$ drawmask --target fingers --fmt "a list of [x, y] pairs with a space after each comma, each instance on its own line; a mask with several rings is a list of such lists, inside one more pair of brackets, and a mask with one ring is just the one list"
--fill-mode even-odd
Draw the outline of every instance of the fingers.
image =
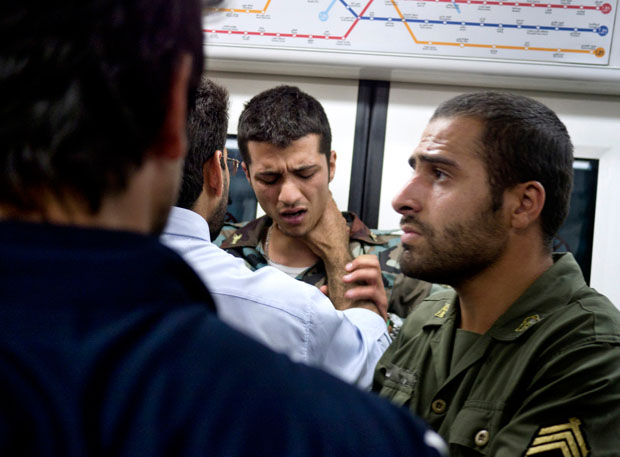
[[317, 224], [326, 229], [344, 231], [347, 235], [347, 243], [348, 241], [349, 230], [345, 220], [333, 199], [330, 199], [327, 203], [325, 207], [322, 215]]
[[326, 285], [322, 285], [324, 286], [320, 286], [319, 289], [324, 295], [329, 296], [328, 291], [328, 286]]
[[349, 273], [342, 278], [345, 283], [356, 284], [356, 286], [350, 289], [345, 293], [345, 297], [354, 301], [363, 300], [368, 300], [374, 302], [379, 310], [379, 314], [385, 319], [387, 319], [387, 299], [386, 292], [384, 287], [382, 274], [378, 258], [373, 255], [362, 255], [347, 264], [345, 268]]
[[386, 293], [382, 283], [380, 287], [373, 285], [359, 285], [346, 291], [345, 297], [354, 301], [369, 301], [375, 303], [381, 317], [385, 320], [387, 320], [387, 306], [388, 306]]
[[372, 267], [376, 268], [380, 271], [380, 266], [379, 261], [377, 256], [370, 254], [365, 254], [357, 257], [350, 262], [346, 268], [348, 272], [357, 268], [368, 267]]
[[383, 284], [383, 282], [380, 270], [372, 268], [361, 268], [363, 269], [358, 269], [342, 277], [345, 283], [363, 283], [371, 285], [376, 285], [379, 283]]
[[341, 262], [338, 267], [341, 269], [343, 264], [350, 259], [349, 244], [349, 229], [346, 220], [338, 209], [333, 201], [330, 201], [313, 229], [305, 234], [301, 239], [313, 252], [325, 262], [337, 261]]
[[376, 303], [376, 300], [382, 301], [382, 297], [380, 291], [374, 286], [364, 285], [360, 285], [350, 289], [346, 291], [345, 295], [346, 297], [355, 301], [360, 300], [369, 300]]
[[358, 257], [353, 260], [345, 266], [346, 271], [350, 272], [342, 278], [347, 283], [362, 281], [366, 282], [369, 284], [374, 284], [378, 282], [382, 282], [382, 277], [381, 270], [378, 258], [373, 255], [366, 254]]

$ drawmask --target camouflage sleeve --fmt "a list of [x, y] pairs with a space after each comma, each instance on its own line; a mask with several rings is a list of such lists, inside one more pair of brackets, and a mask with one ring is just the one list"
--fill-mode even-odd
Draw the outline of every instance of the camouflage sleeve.
[[[382, 238], [387, 239], [387, 246], [379, 252], [369, 252], [378, 255], [381, 267], [388, 300], [388, 312], [393, 313], [404, 318], [422, 301], [428, 296], [431, 290], [432, 284], [421, 280], [405, 276], [400, 270], [399, 259], [402, 249], [399, 235], [383, 235]], [[375, 251], [379, 250], [375, 247], [371, 248]]]
[[233, 233], [239, 229], [239, 226], [226, 223], [225, 223], [216, 239], [211, 241], [217, 246], [220, 247], [224, 240], [230, 237]]
[[[263, 255], [256, 248], [249, 246], [241, 246], [237, 247], [224, 249], [230, 254], [236, 257], [243, 259], [248, 268], [254, 271], [267, 265], [267, 262]], [[225, 241], [240, 235], [235, 235], [239, 230], [243, 228], [246, 222], [232, 224], [226, 223], [222, 228], [218, 236], [215, 240], [211, 241], [220, 248]]]
[[433, 284], [417, 279], [408, 277], [401, 273], [396, 276], [388, 304], [388, 311], [397, 315], [403, 318], [407, 317], [415, 307], [425, 299], [430, 293]]

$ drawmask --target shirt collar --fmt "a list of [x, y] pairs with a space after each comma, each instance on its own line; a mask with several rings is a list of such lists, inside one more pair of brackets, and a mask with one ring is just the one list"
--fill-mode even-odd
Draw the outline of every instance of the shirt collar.
[[448, 322], [457, 318], [458, 308], [458, 298], [454, 290], [448, 290], [434, 294], [426, 300], [431, 300], [436, 302], [433, 308], [435, 311], [427, 320], [423, 327], [432, 326], [441, 326]]
[[268, 229], [271, 225], [272, 221], [268, 216], [264, 215], [262, 217], [252, 220], [233, 232], [221, 243], [220, 248], [225, 249], [247, 247], [257, 248], [265, 236]]
[[[486, 333], [495, 339], [502, 341], [509, 341], [517, 339], [539, 323], [543, 321], [558, 309], [568, 304], [577, 290], [587, 286], [580, 269], [572, 254], [568, 253], [553, 254], [553, 265], [546, 271], [528, 288], [492, 326]], [[452, 291], [435, 294], [431, 299], [436, 299], [435, 312], [426, 322], [423, 326], [442, 326], [453, 319], [457, 318], [458, 308], [458, 296]]]
[[559, 309], [566, 306], [579, 289], [587, 287], [579, 266], [570, 252], [560, 254], [553, 254], [553, 265], [538, 278], [510, 307], [493, 325], [488, 332], [493, 338], [504, 341], [515, 340]]
[[209, 226], [206, 220], [200, 215], [193, 211], [175, 206], [176, 207], [172, 207], [165, 227], [163, 233], [165, 235], [174, 235], [198, 239], [211, 242]]
[[[247, 224], [231, 233], [222, 243], [220, 247], [224, 249], [246, 247], [257, 247], [265, 237], [267, 231], [273, 222], [268, 216], [264, 215], [247, 223]], [[342, 212], [350, 231], [350, 239], [355, 240], [362, 241], [368, 244], [377, 245], [382, 245], [388, 242], [382, 238], [375, 235], [361, 220], [354, 212]]]
[[354, 212], [342, 212], [343, 216], [347, 221], [350, 231], [350, 239], [364, 242], [373, 245], [383, 245], [388, 242], [380, 236], [375, 235], [362, 221]]

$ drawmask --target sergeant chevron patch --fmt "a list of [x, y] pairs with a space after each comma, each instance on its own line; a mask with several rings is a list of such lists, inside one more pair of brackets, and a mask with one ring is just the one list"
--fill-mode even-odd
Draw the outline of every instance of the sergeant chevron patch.
[[547, 427], [541, 428], [524, 455], [527, 456], [534, 455], [542, 457], [587, 457], [590, 452], [587, 447], [586, 442], [581, 430], [581, 421], [576, 418], [571, 418], [568, 423]]

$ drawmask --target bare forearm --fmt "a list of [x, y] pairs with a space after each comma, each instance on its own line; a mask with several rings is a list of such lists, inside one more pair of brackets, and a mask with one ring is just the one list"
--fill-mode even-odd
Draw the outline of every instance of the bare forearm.
[[329, 256], [323, 260], [326, 270], [328, 290], [330, 298], [336, 309], [343, 310], [353, 307], [353, 301], [345, 297], [346, 291], [352, 288], [354, 285], [345, 283], [342, 279], [346, 273], [345, 265], [352, 260], [352, 255], [347, 251], [343, 252], [336, 256]]
[[340, 310], [344, 310], [352, 308], [365, 308], [370, 310], [379, 314], [376, 304], [369, 300], [354, 300], [347, 297], [347, 291], [357, 287], [359, 283], [344, 283], [343, 278], [348, 272], [345, 267], [347, 263], [351, 262], [354, 259], [348, 249], [336, 255], [329, 256], [329, 260], [324, 260], [327, 277], [327, 282], [330, 298], [336, 309]]

